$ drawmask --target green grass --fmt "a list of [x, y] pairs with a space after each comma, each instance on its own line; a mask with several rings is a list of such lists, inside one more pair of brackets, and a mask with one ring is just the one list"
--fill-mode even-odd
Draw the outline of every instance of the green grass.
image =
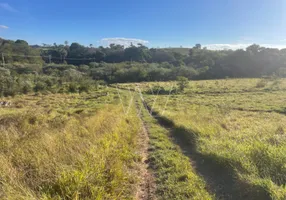
[[[262, 188], [273, 199], [286, 199], [286, 170], [285, 166], [286, 160], [286, 116], [275, 112], [283, 112], [284, 109], [283, 100], [286, 96], [283, 83], [286, 81], [281, 79], [276, 89], [270, 90], [264, 88], [256, 87], [257, 80], [253, 79], [238, 79], [236, 80], [204, 81], [190, 82], [190, 86], [183, 94], [167, 96], [161, 95], [157, 97], [150, 95], [145, 95], [147, 101], [150, 106], [154, 105], [153, 101], [157, 98], [154, 109], [161, 115], [172, 121], [177, 127], [183, 127], [191, 132], [195, 133], [196, 145], [196, 151], [202, 155], [212, 159], [218, 164], [234, 170], [234, 177], [238, 177], [239, 184], [246, 183], [255, 187]], [[168, 98], [168, 103], [166, 107], [165, 106]], [[273, 84], [268, 81], [268, 85]], [[203, 86], [198, 88], [199, 84]]]
[[143, 112], [143, 121], [147, 124], [147, 128], [149, 133], [150, 141], [150, 155], [149, 159], [151, 167], [153, 170], [156, 179], [157, 189], [157, 195], [158, 199], [213, 199], [213, 195], [209, 194], [206, 189], [206, 184], [201, 178], [195, 171], [192, 166], [188, 157], [184, 155], [178, 146], [174, 144], [170, 137], [169, 131], [158, 124], [158, 122], [154, 118], [150, 116], [146, 108]]

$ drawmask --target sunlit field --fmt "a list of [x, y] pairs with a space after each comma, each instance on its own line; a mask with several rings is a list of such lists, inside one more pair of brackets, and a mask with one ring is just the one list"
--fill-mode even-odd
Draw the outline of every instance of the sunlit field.
[[11, 102], [9, 106], [0, 106], [0, 177], [1, 181], [0, 192], [1, 199], [286, 199], [286, 193], [286, 121], [284, 100], [286, 96], [286, 79], [226, 79], [224, 80], [198, 81], [190, 81], [183, 91], [178, 90], [177, 82], [163, 82], [116, 84], [92, 89], [89, 93], [73, 94], [32, 93], [3, 98], [0, 101]]
[[[173, 137], [177, 139], [184, 150], [190, 154], [190, 159], [194, 159], [197, 162], [205, 162], [208, 167], [208, 171], [206, 171], [204, 164], [196, 164], [197, 171], [211, 187], [209, 191], [219, 196], [225, 197], [230, 196], [240, 198], [250, 199], [254, 197], [258, 199], [285, 199], [286, 191], [285, 187], [286, 179], [286, 136], [285, 131], [286, 127], [285, 104], [285, 79], [272, 80], [262, 79], [234, 79], [232, 80], [191, 81], [187, 89], [182, 93], [167, 95], [144, 95], [146, 102], [155, 115], [159, 118], [158, 122], [165, 123], [169, 128], [173, 130]], [[151, 86], [148, 83], [140, 85], [143, 91], [148, 91]], [[172, 88], [173, 83], [157, 83], [166, 88]], [[213, 175], [212, 173], [220, 174], [220, 176]], [[122, 87], [129, 87], [127, 84]], [[179, 140], [183, 140], [183, 144]]]
[[0, 191], [1, 199], [132, 199], [138, 180], [138, 176], [136, 172], [136, 163], [141, 157], [136, 151], [136, 138], [140, 127], [134, 105], [130, 107], [129, 115], [125, 115], [121, 106], [118, 106], [119, 98], [116, 91], [108, 89], [102, 89], [88, 94], [66, 94], [32, 95], [19, 96], [9, 99], [12, 103], [11, 107], [0, 108], [0, 167], [1, 187]]
[[286, 0], [214, 1], [168, 0], [120, 1], [116, 0], [100, 1], [29, 1], [13, 0], [0, 2], [0, 200], [286, 200], [286, 13]]

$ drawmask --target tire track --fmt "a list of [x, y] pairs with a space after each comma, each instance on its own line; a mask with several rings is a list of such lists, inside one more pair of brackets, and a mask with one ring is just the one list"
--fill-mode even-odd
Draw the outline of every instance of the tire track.
[[[139, 179], [140, 179], [135, 198], [137, 200], [155, 200], [156, 198], [155, 194], [156, 190], [155, 179], [152, 173], [150, 172], [149, 167], [148, 159], [149, 155], [148, 151], [149, 147], [149, 137], [147, 129], [145, 124], [142, 119], [141, 113], [138, 113], [138, 117], [140, 118], [141, 126], [142, 128], [139, 134], [138, 141], [138, 145], [140, 153], [141, 159], [139, 166], [139, 171], [140, 175]], [[138, 108], [139, 106], [137, 101], [136, 104], [136, 108], [138, 112]]]

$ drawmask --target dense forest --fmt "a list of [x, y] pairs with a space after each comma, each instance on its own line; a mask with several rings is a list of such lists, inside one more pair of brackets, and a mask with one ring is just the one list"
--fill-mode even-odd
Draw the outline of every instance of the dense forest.
[[[183, 76], [191, 80], [196, 79], [241, 78], [248, 77], [277, 76], [282, 77], [286, 76], [286, 49], [281, 49], [267, 48], [254, 44], [245, 49], [233, 50], [209, 50], [197, 44], [192, 48], [190, 48], [188, 54], [182, 54], [177, 47], [173, 49], [149, 48], [141, 44], [132, 45], [128, 47], [116, 44], [112, 44], [107, 47], [101, 47], [86, 46], [76, 43], [69, 44], [67, 41], [59, 45], [55, 43], [52, 45], [44, 44], [40, 46], [36, 45], [31, 46], [26, 41], [22, 40], [13, 41], [0, 38], [0, 53], [2, 56], [0, 72], [0, 95], [5, 96], [32, 91], [41, 91], [47, 88], [56, 89], [62, 91], [84, 91], [88, 90], [87, 82], [103, 81], [107, 83], [126, 82], [157, 81], [162, 81], [175, 80], [179, 76]], [[77, 86], [65, 84], [77, 82]]]

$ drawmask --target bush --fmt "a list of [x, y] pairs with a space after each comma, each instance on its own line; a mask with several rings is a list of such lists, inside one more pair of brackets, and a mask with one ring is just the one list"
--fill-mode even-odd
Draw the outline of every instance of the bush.
[[266, 79], [262, 79], [258, 81], [256, 85], [256, 88], [262, 88], [266, 86], [268, 81]]
[[31, 85], [27, 84], [25, 84], [22, 88], [22, 92], [23, 94], [27, 94], [32, 91], [32, 89]]
[[76, 83], [70, 83], [68, 87], [68, 92], [73, 93], [77, 93], [78, 92], [78, 88]]
[[95, 68], [99, 67], [99, 63], [94, 62], [90, 62], [92, 63], [89, 63], [89, 67], [91, 68]]
[[65, 70], [63, 73], [63, 79], [66, 81], [77, 81], [81, 79], [82, 77], [82, 73], [74, 69], [68, 69], [70, 70]]
[[90, 85], [86, 84], [81, 84], [78, 89], [79, 93], [85, 92], [88, 93], [90, 89]]
[[156, 94], [154, 95], [160, 94], [164, 95], [165, 94], [171, 94], [175, 93], [175, 89], [169, 90], [164, 88], [164, 87], [157, 85], [153, 87], [146, 91], [146, 93], [151, 94]]
[[89, 66], [87, 65], [80, 65], [78, 69], [81, 73], [82, 72], [87, 73], [89, 70]]
[[177, 84], [179, 88], [180, 91], [184, 91], [184, 90], [188, 85], [189, 82], [187, 78], [182, 76], [178, 76], [177, 79]]
[[40, 64], [33, 64], [17, 63], [13, 63], [11, 67], [14, 69], [15, 69], [16, 72], [20, 74], [25, 74], [36, 73], [41, 72], [42, 69], [42, 65]]
[[64, 86], [60, 87], [60, 88], [57, 92], [61, 94], [66, 93], [66, 88]]
[[52, 87], [53, 85], [53, 81], [51, 79], [47, 79], [45, 82], [47, 86], [48, 87]]
[[17, 92], [16, 88], [12, 87], [10, 88], [8, 88], [8, 89], [4, 91], [4, 96], [10, 96], [14, 97], [17, 93]]
[[36, 92], [39, 92], [45, 90], [47, 86], [46, 83], [42, 82], [37, 82], [34, 88], [35, 93]]

